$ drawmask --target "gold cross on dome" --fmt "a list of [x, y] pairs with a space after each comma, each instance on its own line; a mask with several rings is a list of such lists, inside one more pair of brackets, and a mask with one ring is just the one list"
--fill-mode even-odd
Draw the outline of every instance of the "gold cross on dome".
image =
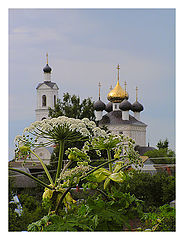
[[102, 86], [100, 82], [99, 83], [98, 85], [99, 89], [99, 100], [100, 98], [100, 87]]
[[46, 53], [46, 57], [47, 61], [46, 63], [48, 64], [48, 53]]
[[126, 88], [127, 84], [125, 80], [124, 86], [125, 84], [125, 91], [126, 93]]
[[118, 63], [117, 67], [118, 71], [118, 83], [119, 81], [119, 71], [120, 67]]
[[136, 102], [138, 98], [138, 87], [136, 85]]
[[126, 88], [127, 84], [125, 80], [124, 86], [125, 84], [125, 96], [127, 96]]

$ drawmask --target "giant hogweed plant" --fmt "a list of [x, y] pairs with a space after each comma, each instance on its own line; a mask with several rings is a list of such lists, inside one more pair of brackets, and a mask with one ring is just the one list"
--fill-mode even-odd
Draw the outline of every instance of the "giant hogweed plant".
[[[18, 135], [15, 139], [16, 151], [15, 155], [17, 160], [22, 159], [25, 161], [31, 158], [31, 154], [37, 157], [43, 167], [49, 181], [49, 184], [48, 184], [33, 176], [18, 169], [8, 168], [12, 171], [21, 173], [31, 178], [46, 188], [43, 194], [43, 199], [50, 199], [52, 203], [50, 210], [57, 213], [60, 205], [62, 203], [69, 209], [70, 205], [75, 202], [70, 193], [70, 189], [80, 182], [81, 182], [89, 176], [93, 174], [97, 183], [105, 180], [104, 184], [104, 188], [109, 184], [110, 180], [118, 182], [123, 181], [123, 169], [127, 166], [131, 164], [137, 165], [139, 162], [139, 156], [133, 149], [134, 144], [132, 140], [124, 137], [125, 136], [117, 136], [112, 134], [108, 134], [103, 130], [96, 126], [94, 122], [86, 118], [80, 120], [61, 116], [57, 118], [47, 119], [40, 121], [33, 122], [28, 128], [25, 128], [22, 136]], [[57, 169], [55, 179], [52, 178], [46, 166], [43, 161], [34, 151], [35, 147], [46, 146], [44, 147], [56, 145], [59, 145], [59, 155]], [[107, 150], [107, 160], [106, 162], [95, 167], [90, 166], [90, 159], [87, 152], [94, 148], [100, 156], [102, 150]], [[75, 148], [70, 148], [65, 152], [68, 156], [68, 161], [64, 164], [63, 158], [64, 152], [64, 147], [66, 142], [75, 142], [78, 141], [85, 141], [82, 150]], [[77, 166], [69, 170], [69, 168], [73, 161], [77, 161]], [[109, 169], [102, 168], [105, 164], [109, 164]], [[112, 159], [112, 153], [114, 154]]]
[[[107, 134], [106, 136], [100, 136], [96, 137], [91, 140], [91, 145], [92, 149], [95, 149], [98, 155], [101, 156], [101, 152], [102, 150], [106, 150], [108, 162], [109, 162], [108, 167], [108, 169], [106, 168], [101, 167], [96, 170], [88, 177], [89, 183], [91, 186], [90, 179], [93, 183], [94, 189], [96, 184], [97, 187], [99, 182], [104, 182], [104, 189], [108, 189], [107, 188], [112, 180], [113, 181], [119, 183], [123, 182], [127, 177], [130, 177], [124, 170], [133, 165], [136, 167], [138, 166], [142, 166], [142, 162], [140, 158], [138, 153], [134, 150], [134, 146], [135, 142], [131, 139], [122, 135]], [[110, 160], [114, 160], [113, 162]]]

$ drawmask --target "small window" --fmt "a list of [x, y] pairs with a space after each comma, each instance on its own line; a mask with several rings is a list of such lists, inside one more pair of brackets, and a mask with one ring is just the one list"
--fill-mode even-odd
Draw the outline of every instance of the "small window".
[[119, 131], [119, 134], [123, 134], [123, 131]]
[[54, 95], [54, 108], [56, 105], [56, 95]]
[[46, 95], [43, 95], [42, 98], [42, 106], [46, 106]]
[[115, 109], [117, 109], [117, 105], [115, 103]]
[[47, 118], [44, 117], [40, 120], [43, 120]]

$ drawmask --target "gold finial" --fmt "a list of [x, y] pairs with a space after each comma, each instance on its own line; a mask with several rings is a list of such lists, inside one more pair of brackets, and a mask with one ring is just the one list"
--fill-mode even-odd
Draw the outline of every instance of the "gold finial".
[[111, 91], [113, 89], [111, 84], [110, 89]]
[[138, 99], [138, 87], [136, 85], [136, 102]]
[[46, 59], [47, 59], [46, 63], [48, 64], [48, 53], [46, 53]]
[[100, 99], [100, 90], [101, 84], [100, 81], [98, 85], [99, 89], [99, 101]]
[[120, 67], [118, 63], [117, 67], [118, 71], [118, 84], [119, 82], [119, 71]]

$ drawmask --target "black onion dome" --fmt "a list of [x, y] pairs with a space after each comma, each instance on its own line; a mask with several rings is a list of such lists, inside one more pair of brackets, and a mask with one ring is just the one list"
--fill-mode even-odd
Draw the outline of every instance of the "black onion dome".
[[106, 107], [104, 103], [99, 99], [98, 101], [94, 103], [94, 109], [97, 111], [101, 111], [105, 110], [105, 106]]
[[50, 73], [52, 70], [48, 64], [46, 64], [46, 65], [43, 69], [44, 72], [46, 73]]
[[132, 106], [132, 111], [135, 112], [140, 112], [144, 110], [142, 109], [144, 109], [142, 104], [141, 104], [137, 101], [133, 103]]
[[126, 99], [125, 99], [120, 103], [119, 108], [123, 111], [127, 111], [132, 109], [132, 106], [130, 102]]
[[106, 105], [105, 109], [107, 112], [111, 112], [113, 110], [113, 106], [112, 102], [110, 102]]

